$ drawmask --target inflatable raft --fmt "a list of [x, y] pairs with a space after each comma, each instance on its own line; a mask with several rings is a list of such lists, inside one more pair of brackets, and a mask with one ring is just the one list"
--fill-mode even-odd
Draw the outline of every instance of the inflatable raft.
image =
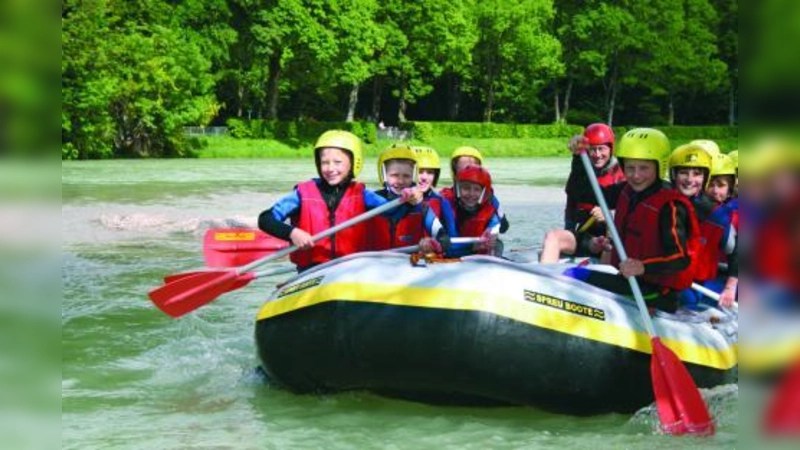
[[[653, 401], [649, 371], [651, 344], [634, 301], [562, 275], [565, 266], [523, 264], [486, 256], [470, 256], [459, 261], [412, 265], [408, 255], [383, 252], [352, 255], [317, 267], [287, 281], [276, 290], [258, 313], [255, 336], [263, 368], [272, 381], [299, 393], [313, 393], [364, 390], [431, 403], [532, 405], [551, 411], [581, 415], [608, 412], [631, 412]], [[713, 308], [704, 313], [688, 317], [658, 313], [653, 320], [661, 338], [685, 363], [700, 388], [738, 381], [737, 319]]]

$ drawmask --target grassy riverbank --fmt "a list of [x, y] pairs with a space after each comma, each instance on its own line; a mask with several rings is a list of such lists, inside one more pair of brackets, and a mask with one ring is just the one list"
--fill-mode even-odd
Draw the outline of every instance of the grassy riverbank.
[[[476, 138], [470, 139], [451, 137], [434, 137], [427, 144], [411, 141], [412, 145], [427, 145], [437, 150], [442, 157], [446, 156], [455, 148], [462, 145], [470, 145], [480, 149], [486, 157], [550, 157], [567, 156], [566, 139], [554, 138], [496, 138], [484, 139]], [[307, 142], [291, 145], [283, 141], [266, 139], [240, 139], [222, 136], [202, 138], [203, 147], [197, 150], [197, 156], [201, 158], [292, 158], [311, 157], [313, 142]], [[365, 145], [365, 156], [376, 156], [384, 148], [395, 141], [379, 140], [375, 143]], [[738, 148], [738, 138], [716, 140], [724, 152]], [[689, 140], [674, 140], [670, 143], [675, 147]]]

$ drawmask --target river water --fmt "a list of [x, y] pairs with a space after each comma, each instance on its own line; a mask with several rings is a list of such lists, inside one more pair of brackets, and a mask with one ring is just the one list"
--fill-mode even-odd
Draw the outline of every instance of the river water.
[[[738, 386], [723, 386], [703, 392], [719, 425], [715, 438], [679, 438], [654, 434], [652, 409], [646, 408], [633, 416], [614, 414], [582, 418], [550, 414], [527, 407], [466, 408], [423, 405], [359, 392], [325, 396], [298, 396], [270, 386], [257, 373], [253, 326], [256, 311], [280, 277], [266, 278], [226, 295], [177, 321], [166, 316], [149, 302], [146, 293], [161, 283], [161, 276], [202, 266], [202, 235], [208, 228], [255, 224], [257, 215], [292, 188], [296, 182], [314, 176], [313, 165], [305, 160], [192, 160], [122, 161], [62, 162], [62, 449], [351, 449], [374, 448], [398, 449], [643, 448], [732, 448], [738, 444]], [[538, 248], [547, 229], [560, 227], [564, 200], [563, 187], [569, 168], [569, 159], [528, 159], [493, 159], [490, 164], [499, 197], [513, 225], [505, 237], [506, 249]], [[375, 160], [366, 160], [363, 180], [376, 187]]]

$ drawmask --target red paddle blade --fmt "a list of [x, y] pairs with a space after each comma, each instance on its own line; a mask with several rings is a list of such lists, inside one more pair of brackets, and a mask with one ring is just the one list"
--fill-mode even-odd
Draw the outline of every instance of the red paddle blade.
[[658, 337], [653, 337], [652, 342], [653, 350], [651, 364], [651, 373], [656, 405], [663, 433], [677, 435], [690, 434], [708, 436], [715, 434], [715, 424], [709, 413], [706, 405], [694, 381], [682, 361], [667, 347], [662, 343]]
[[[187, 272], [176, 274], [169, 275], [164, 277], [164, 283], [167, 284], [175, 282], [185, 278], [191, 277], [199, 274], [212, 273], [218, 273], [220, 272], [198, 271], [192, 272]], [[247, 278], [247, 274], [240, 276], [236, 278], [236, 282], [233, 284], [229, 290], [235, 290], [245, 286], [252, 280]]]
[[231, 267], [244, 265], [288, 247], [289, 243], [258, 230], [228, 228], [230, 229], [210, 229], [205, 232], [203, 250], [207, 267]]
[[254, 274], [250, 273], [239, 275], [234, 271], [226, 271], [224, 272], [200, 272], [195, 275], [183, 277], [153, 290], [148, 294], [150, 298], [157, 307], [172, 317], [177, 318], [202, 306], [212, 301], [221, 295], [244, 286], [254, 279]]
[[800, 359], [784, 374], [775, 391], [768, 406], [763, 424], [764, 431], [771, 435], [788, 436], [796, 436], [800, 435]]
[[[165, 276], [163, 280], [165, 284], [173, 283], [173, 282], [189, 277], [204, 273], [209, 273], [209, 271], [193, 271], [191, 272], [185, 272], [177, 274], [173, 274]], [[213, 273], [219, 273], [218, 271]]]

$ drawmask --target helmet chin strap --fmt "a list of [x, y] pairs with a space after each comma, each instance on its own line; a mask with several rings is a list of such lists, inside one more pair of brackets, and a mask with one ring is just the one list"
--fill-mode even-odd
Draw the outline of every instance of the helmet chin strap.
[[456, 182], [456, 195], [459, 200], [459, 202], [464, 209], [468, 211], [473, 211], [479, 208], [483, 204], [486, 193], [486, 187], [482, 186], [480, 187], [482, 188], [481, 193], [475, 206], [471, 207], [466, 206], [463, 202], [461, 193], [460, 184]]

